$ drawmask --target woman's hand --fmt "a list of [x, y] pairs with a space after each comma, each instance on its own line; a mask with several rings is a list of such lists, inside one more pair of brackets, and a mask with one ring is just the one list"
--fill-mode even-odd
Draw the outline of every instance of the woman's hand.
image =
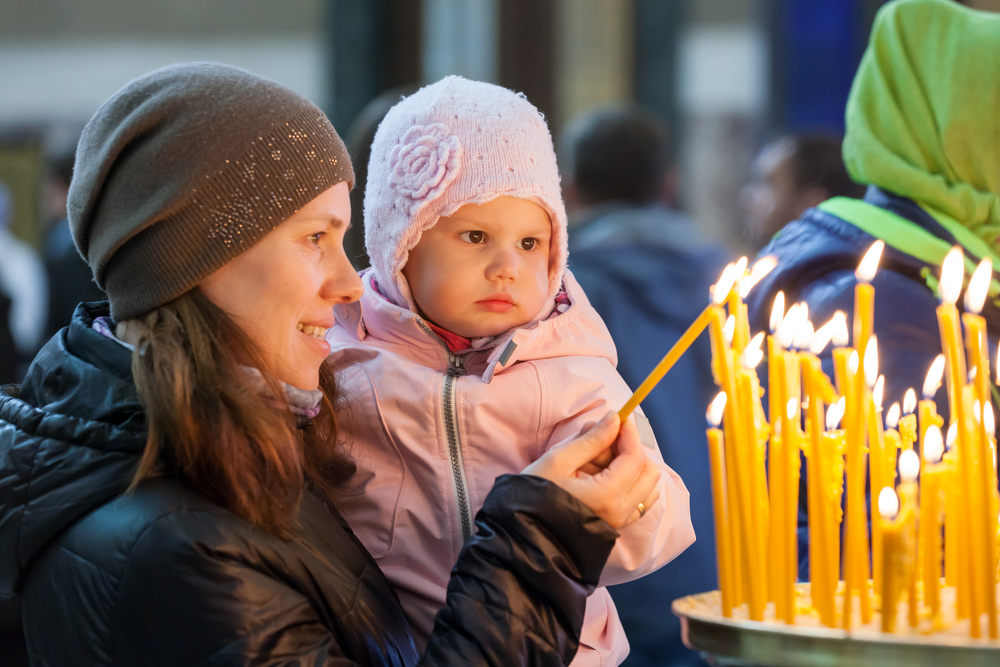
[[[659, 492], [657, 485], [661, 472], [643, 452], [636, 427], [630, 419], [620, 430], [617, 413], [609, 412], [601, 421], [572, 441], [555, 446], [521, 472], [550, 480], [577, 498], [614, 528], [621, 529], [641, 518], [639, 504], [648, 509], [658, 500]], [[617, 436], [617, 453], [608, 466], [595, 474], [584, 472], [583, 468], [594, 459], [608, 454]]]

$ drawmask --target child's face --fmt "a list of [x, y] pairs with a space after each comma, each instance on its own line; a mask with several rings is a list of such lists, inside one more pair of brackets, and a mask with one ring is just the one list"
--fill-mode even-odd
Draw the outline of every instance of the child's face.
[[407, 280], [414, 300], [423, 316], [439, 326], [464, 337], [473, 338], [496, 335], [530, 321], [541, 309], [548, 294], [551, 223], [547, 212], [539, 205], [527, 200], [509, 197], [501, 197], [481, 205], [471, 204], [463, 206], [451, 216], [441, 217], [435, 225], [425, 232], [410, 253], [402, 273]]

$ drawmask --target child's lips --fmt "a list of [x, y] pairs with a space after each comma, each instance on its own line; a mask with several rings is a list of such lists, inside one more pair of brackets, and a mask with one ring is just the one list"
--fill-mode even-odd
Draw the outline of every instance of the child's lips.
[[488, 311], [500, 313], [507, 312], [514, 307], [513, 297], [505, 293], [499, 293], [477, 302]]

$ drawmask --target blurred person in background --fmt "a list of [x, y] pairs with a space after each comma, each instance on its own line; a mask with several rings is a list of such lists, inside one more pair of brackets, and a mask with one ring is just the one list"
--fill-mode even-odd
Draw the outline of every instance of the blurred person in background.
[[93, 280], [90, 269], [74, 245], [67, 216], [66, 205], [76, 150], [64, 152], [51, 160], [45, 190], [45, 206], [48, 226], [43, 247], [43, 259], [49, 287], [48, 312], [45, 335], [46, 340], [70, 323], [74, 310], [79, 303], [105, 300], [105, 294]]
[[28, 244], [14, 236], [10, 229], [14, 211], [14, 203], [12, 193], [6, 184], [0, 181], [0, 291], [11, 303], [7, 322], [15, 349], [1, 351], [5, 356], [11, 352], [18, 361], [18, 377], [24, 374], [22, 367], [40, 347], [47, 313], [48, 293], [47, 280], [43, 265], [35, 250]]
[[[703, 239], [694, 221], [671, 207], [676, 200], [676, 170], [670, 159], [668, 131], [654, 115], [637, 108], [613, 108], [588, 113], [571, 122], [563, 136], [564, 178], [567, 204], [571, 206], [570, 267], [593, 305], [608, 326], [618, 350], [618, 372], [635, 389], [708, 303], [710, 287], [730, 257], [727, 250]], [[668, 609], [673, 598], [717, 588], [708, 455], [704, 444], [705, 410], [717, 391], [711, 379], [709, 338], [700, 338], [642, 404], [658, 441], [665, 463], [689, 483], [691, 517], [698, 540], [670, 564], [638, 581], [609, 587], [632, 649], [627, 664], [650, 666], [700, 665], [699, 656], [682, 645], [679, 620]]]
[[789, 134], [781, 137], [765, 145], [752, 163], [750, 180], [740, 193], [740, 201], [747, 214], [745, 235], [755, 248], [760, 248], [788, 223], [798, 219], [803, 212], [834, 196], [861, 198], [864, 194], [864, 187], [851, 180], [844, 165], [841, 153], [842, 141], [840, 137], [820, 134]]

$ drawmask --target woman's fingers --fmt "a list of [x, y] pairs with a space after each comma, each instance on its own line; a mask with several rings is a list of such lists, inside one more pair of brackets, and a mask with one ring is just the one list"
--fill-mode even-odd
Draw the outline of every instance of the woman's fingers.
[[632, 420], [626, 420], [621, 426], [618, 435], [617, 444], [618, 454], [602, 473], [607, 483], [618, 488], [623, 495], [634, 485], [648, 460], [642, 449], [637, 428]]
[[[661, 472], [657, 466], [651, 464], [646, 466], [642, 473], [628, 494], [628, 506], [632, 506], [619, 528], [623, 528], [641, 519], [653, 507], [660, 497], [660, 482]], [[641, 503], [642, 511], [638, 511]]]
[[618, 414], [610, 410], [603, 418], [571, 442], [559, 447], [557, 455], [560, 463], [570, 469], [575, 471], [610, 449], [618, 432]]

